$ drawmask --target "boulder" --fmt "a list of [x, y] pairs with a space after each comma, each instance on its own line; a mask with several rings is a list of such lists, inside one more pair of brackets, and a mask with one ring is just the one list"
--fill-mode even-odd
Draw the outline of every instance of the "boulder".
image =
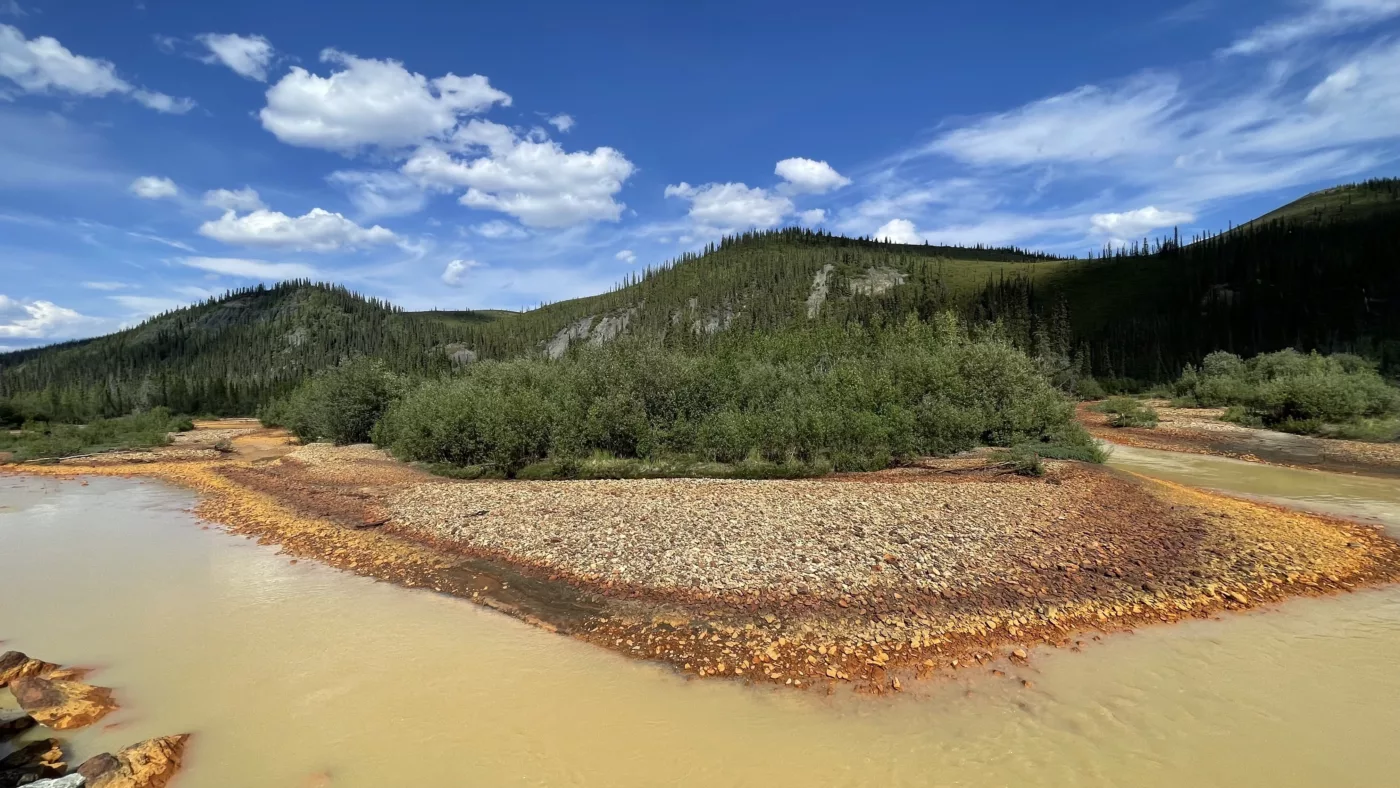
[[23, 711], [13, 710], [0, 710], [0, 741], [6, 740], [28, 729], [36, 724], [35, 720]]
[[183, 752], [190, 735], [183, 734], [148, 740], [122, 749], [114, 755], [106, 753], [92, 757], [77, 768], [77, 772], [85, 778], [87, 788], [163, 788], [173, 777], [182, 765]]
[[66, 770], [60, 741], [56, 739], [46, 739], [29, 742], [0, 760], [0, 785], [24, 785], [38, 779], [62, 775]]
[[28, 784], [23, 788], [82, 788], [85, 784], [85, 778], [76, 772], [63, 777], [44, 779]]
[[0, 687], [6, 686], [14, 679], [32, 676], [68, 680], [79, 680], [90, 671], [80, 668], [64, 668], [54, 664], [31, 658], [21, 652], [10, 651], [0, 655]]
[[117, 708], [110, 689], [73, 681], [32, 676], [17, 679], [11, 682], [10, 689], [20, 707], [40, 724], [55, 730], [67, 730], [85, 727], [92, 724]]
[[45, 676], [58, 669], [57, 665], [30, 658], [22, 652], [8, 651], [0, 655], [0, 687], [7, 686], [12, 680], [24, 677], [35, 676]]

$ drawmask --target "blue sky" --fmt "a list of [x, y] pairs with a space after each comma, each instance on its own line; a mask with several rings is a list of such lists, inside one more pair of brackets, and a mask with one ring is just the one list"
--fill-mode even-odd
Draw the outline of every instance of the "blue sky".
[[298, 276], [337, 281], [412, 308], [518, 308], [602, 291], [625, 275], [737, 230], [799, 224], [908, 242], [1013, 244], [1071, 254], [1146, 235], [1225, 227], [1318, 186], [1396, 172], [1400, 146], [1400, 0], [921, 3], [362, 3], [0, 0], [0, 349], [107, 332], [229, 288]]

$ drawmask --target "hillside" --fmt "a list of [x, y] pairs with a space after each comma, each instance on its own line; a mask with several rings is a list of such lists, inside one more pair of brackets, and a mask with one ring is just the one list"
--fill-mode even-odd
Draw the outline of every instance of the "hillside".
[[[309, 373], [358, 354], [379, 357], [401, 372], [425, 373], [450, 367], [448, 356], [473, 320], [460, 313], [407, 313], [378, 300], [358, 296], [341, 287], [289, 281], [276, 286], [245, 289], [149, 319], [138, 326], [111, 335], [0, 355], [0, 397], [14, 397], [59, 419], [81, 419], [96, 415], [116, 415], [145, 406], [166, 405], [178, 412], [248, 415], [260, 404], [298, 384]], [[495, 319], [489, 314], [474, 321]]]
[[718, 335], [814, 324], [889, 322], [954, 310], [972, 322], [995, 320], [1024, 348], [1079, 374], [1164, 381], [1212, 350], [1225, 349], [1246, 355], [1289, 347], [1365, 353], [1400, 371], [1400, 181], [1388, 179], [1316, 192], [1226, 233], [1083, 260], [1067, 260], [1020, 250], [889, 244], [798, 229], [740, 235], [628, 279], [607, 293], [543, 306], [526, 312], [482, 311], [407, 312], [334, 286], [298, 282], [243, 290], [161, 316], [110, 336], [0, 355], [0, 397], [13, 397], [57, 415], [119, 414], [144, 405], [165, 404], [178, 411], [245, 415], [316, 370], [360, 354], [382, 358], [395, 370], [422, 375], [478, 360], [541, 354], [558, 358], [574, 347], [603, 343], [623, 334], [653, 336], [678, 347], [701, 344]]

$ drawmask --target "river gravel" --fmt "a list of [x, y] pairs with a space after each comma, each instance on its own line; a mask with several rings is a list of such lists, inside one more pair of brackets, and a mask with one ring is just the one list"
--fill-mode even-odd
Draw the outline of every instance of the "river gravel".
[[476, 549], [505, 553], [587, 578], [706, 591], [728, 591], [744, 588], [780, 588], [825, 595], [898, 584], [934, 593], [1005, 566], [1006, 553], [1025, 543], [1032, 530], [1077, 509], [1082, 493], [1065, 486], [1013, 481], [936, 484], [873, 482], [752, 481], [679, 479], [613, 481], [428, 483], [393, 497], [388, 506], [397, 524]]

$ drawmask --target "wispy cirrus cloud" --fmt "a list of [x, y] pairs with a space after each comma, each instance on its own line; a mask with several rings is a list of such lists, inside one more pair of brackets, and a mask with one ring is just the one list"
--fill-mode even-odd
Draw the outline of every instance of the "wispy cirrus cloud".
[[[862, 198], [837, 210], [835, 226], [860, 235], [879, 232], [911, 242], [1039, 244], [1067, 250], [1152, 233], [1197, 220], [1222, 201], [1361, 175], [1400, 158], [1400, 40], [1382, 37], [1368, 44], [1312, 50], [1291, 62], [1266, 64], [1234, 58], [1207, 68], [1143, 72], [1117, 81], [1082, 86], [993, 114], [949, 122], [925, 142], [886, 161], [859, 179], [854, 189]], [[1312, 12], [1339, 14], [1351, 30], [1390, 15], [1392, 3], [1359, 1], [1355, 3], [1311, 3]], [[1266, 29], [1289, 30], [1291, 16]], [[1284, 41], [1284, 33], [1274, 32], [1271, 40]]]
[[1302, 4], [1298, 13], [1269, 22], [1256, 28], [1218, 52], [1223, 56], [1264, 54], [1281, 50], [1307, 40], [1332, 36], [1367, 27], [1400, 15], [1400, 0], [1308, 0]]

